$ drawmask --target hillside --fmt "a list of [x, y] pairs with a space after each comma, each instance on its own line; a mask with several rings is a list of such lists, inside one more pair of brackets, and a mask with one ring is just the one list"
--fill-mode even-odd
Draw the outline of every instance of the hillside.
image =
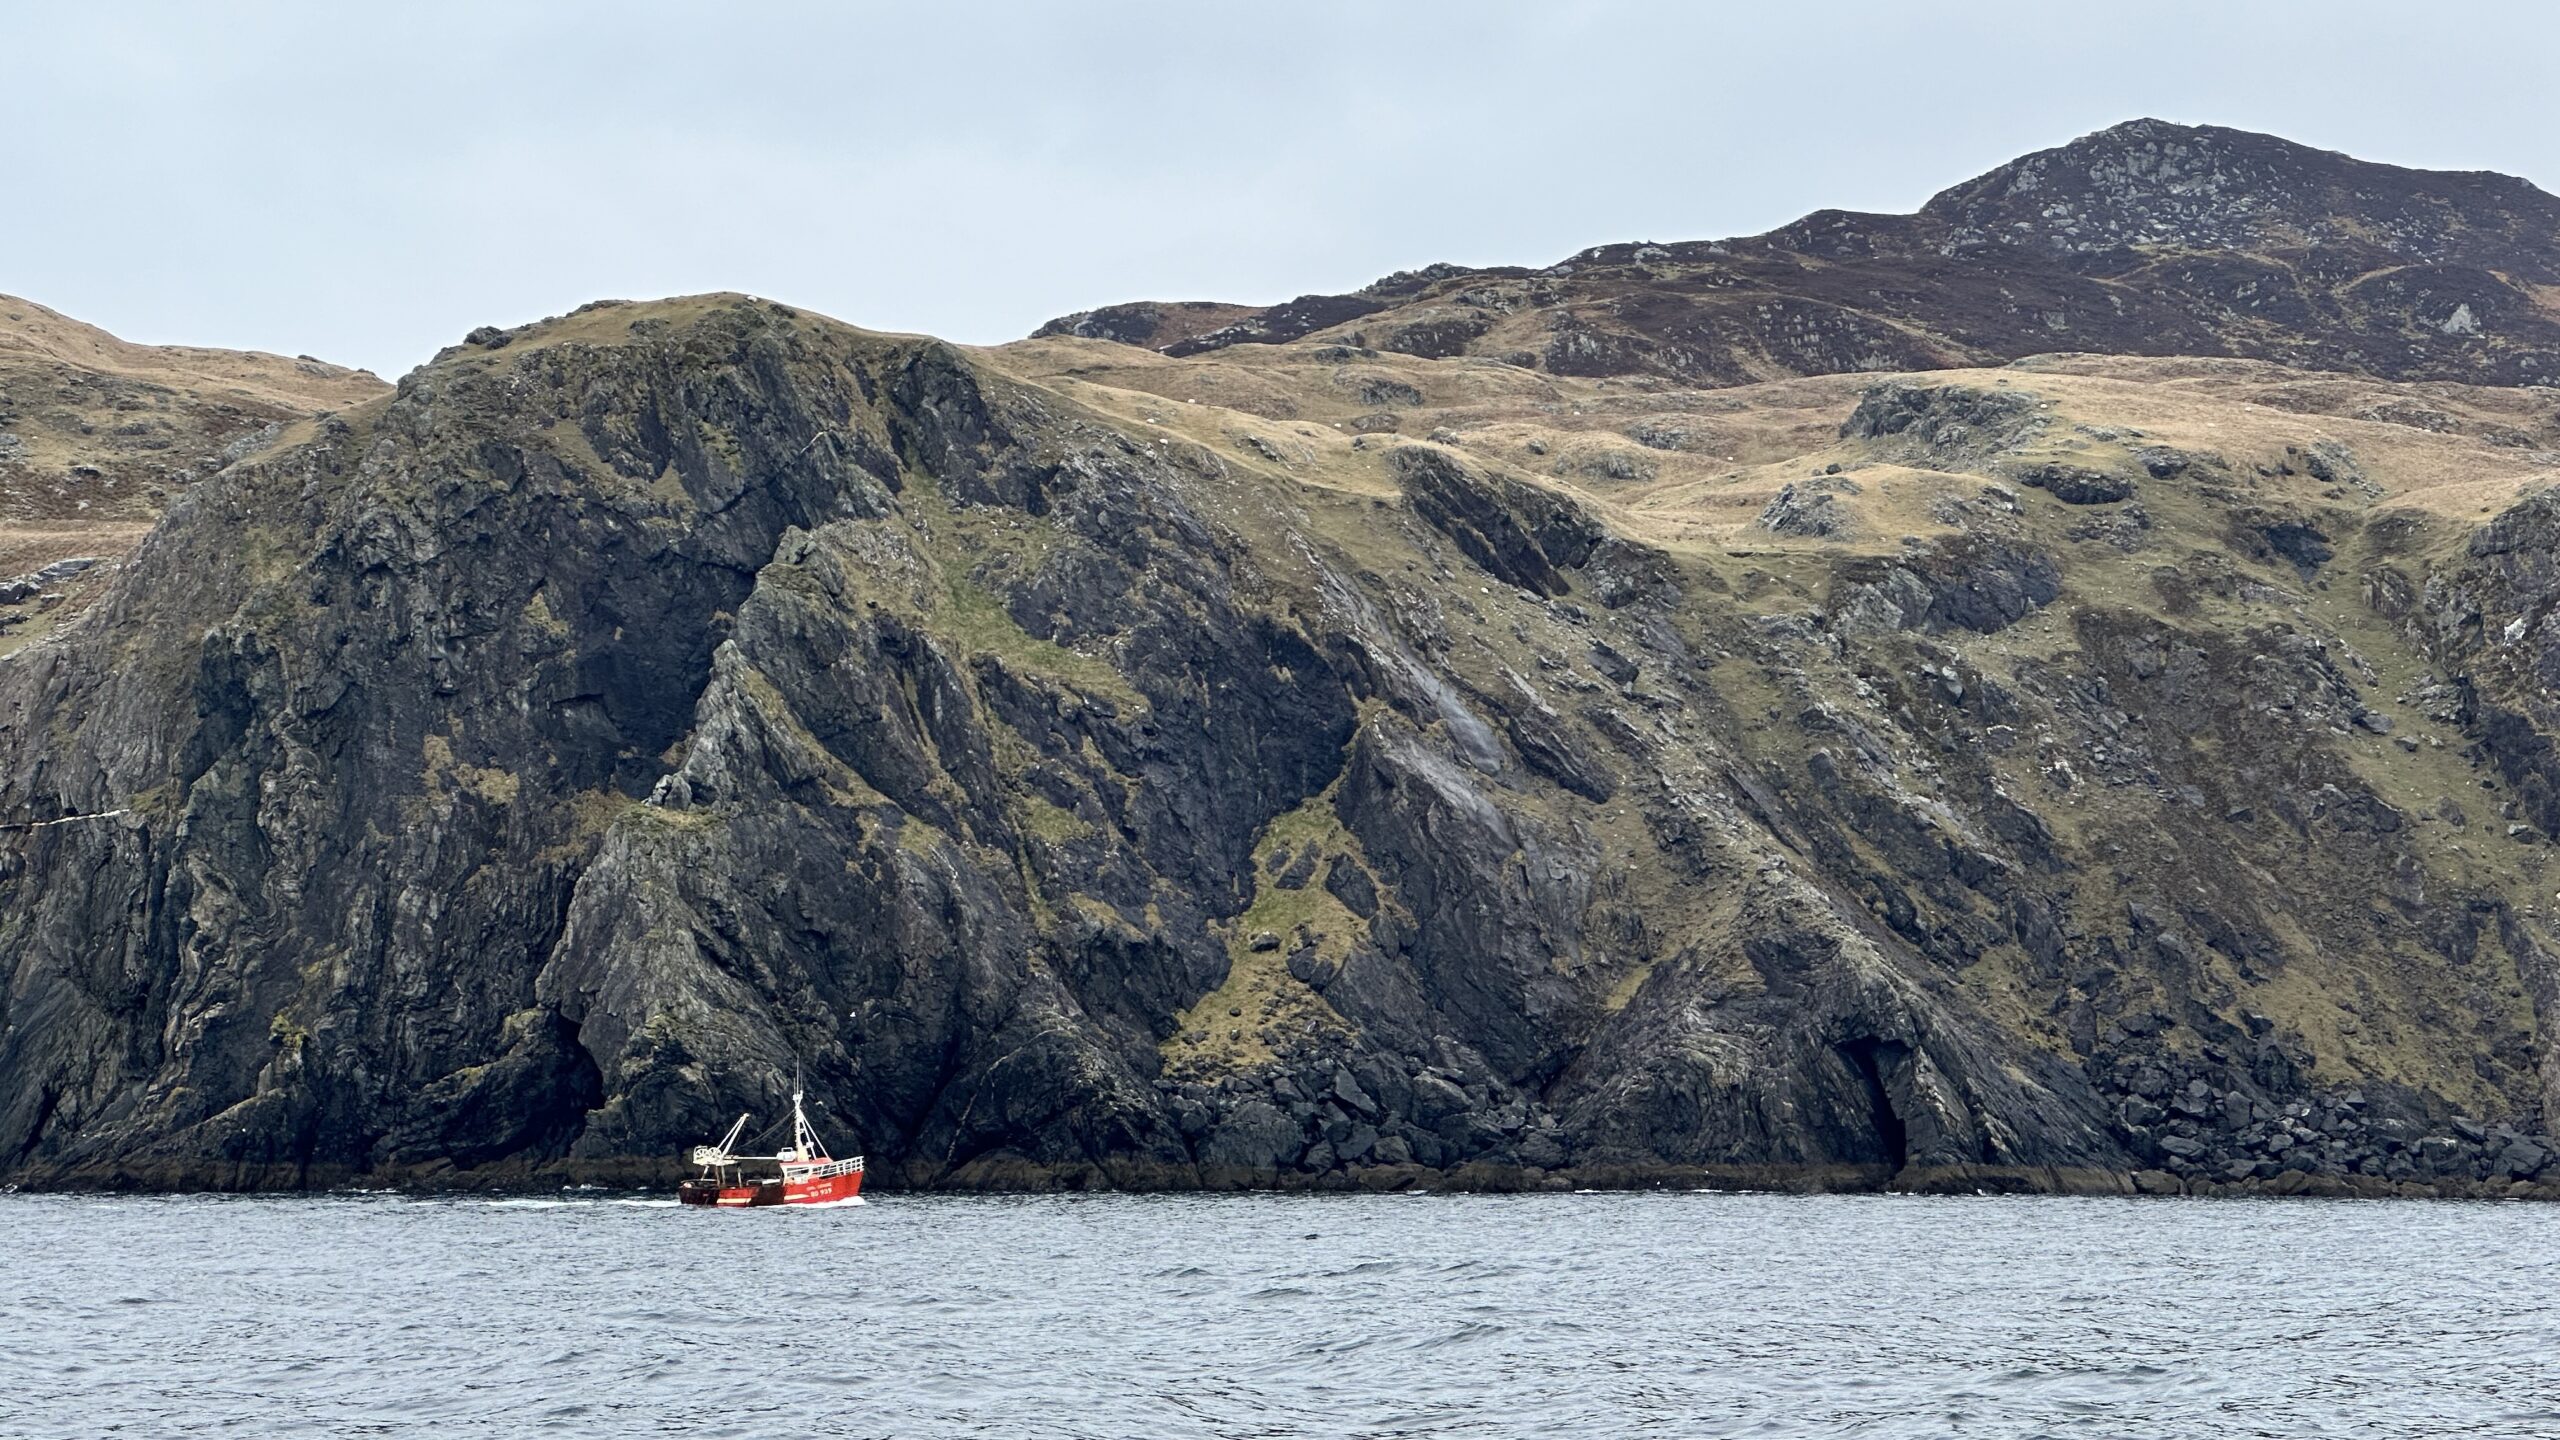
[[[6, 655], [79, 609], [172, 499], [197, 481], [308, 414], [373, 398], [388, 388], [372, 376], [310, 359], [188, 347], [133, 345], [26, 300], [0, 294], [0, 596], [31, 587], [33, 592], [0, 605], [0, 655]], [[84, 560], [96, 562], [73, 574], [42, 575], [46, 569]]]
[[[1879, 373], [1809, 363], [1697, 375], [1514, 363], [1496, 327], [1427, 355], [1387, 347], [1378, 314], [1233, 344], [1226, 312], [1192, 309], [1166, 348], [1066, 333], [980, 350], [866, 331], [767, 300], [712, 296], [586, 309], [454, 346], [386, 392], [290, 425], [194, 480], [79, 615], [0, 663], [1, 1178], [27, 1185], [217, 1186], [666, 1181], [682, 1148], [778, 1103], [791, 1072], [885, 1184], [1552, 1188], [1609, 1184], [2559, 1195], [2556, 889], [2560, 392], [2314, 361], [2330, 330], [2257, 331], [2282, 356], [2173, 353], [2174, 326], [2119, 345], [1930, 351]], [[2134, 125], [1947, 192], [1906, 230], [2008, 235], [1940, 258], [2031, 280], [2181, 250], [2320, 257], [2358, 237], [2529, 288], [2539, 192], [2493, 177], [2422, 177], [2214, 131], [2205, 188], [2078, 188], [2085, 146], [2194, 143]], [[2092, 282], [2174, 310], [2175, 287], [2122, 269]], [[1697, 354], [1769, 353], [1719, 320]], [[1531, 328], [1587, 305], [1578, 269]]]

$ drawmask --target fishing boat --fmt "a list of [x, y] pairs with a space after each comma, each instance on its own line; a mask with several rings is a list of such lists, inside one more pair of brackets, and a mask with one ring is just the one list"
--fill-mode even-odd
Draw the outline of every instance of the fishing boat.
[[[680, 1183], [678, 1197], [684, 1204], [723, 1207], [799, 1206], [824, 1207], [858, 1204], [864, 1166], [862, 1156], [833, 1160], [805, 1117], [802, 1092], [796, 1089], [792, 1096], [792, 1140], [788, 1146], [771, 1155], [743, 1155], [735, 1152], [750, 1117], [742, 1114], [719, 1144], [695, 1147], [689, 1158], [703, 1169], [700, 1176]], [[750, 1176], [745, 1168], [751, 1162], [770, 1162], [778, 1168], [779, 1174]]]

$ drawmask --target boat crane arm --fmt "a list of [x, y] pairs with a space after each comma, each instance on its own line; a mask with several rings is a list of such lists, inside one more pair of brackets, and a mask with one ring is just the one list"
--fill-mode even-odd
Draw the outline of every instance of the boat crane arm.
[[696, 1147], [692, 1155], [693, 1163], [709, 1166], [727, 1165], [741, 1159], [760, 1159], [772, 1157], [738, 1156], [731, 1153], [731, 1147], [737, 1143], [751, 1117], [751, 1113], [743, 1113], [717, 1146]]

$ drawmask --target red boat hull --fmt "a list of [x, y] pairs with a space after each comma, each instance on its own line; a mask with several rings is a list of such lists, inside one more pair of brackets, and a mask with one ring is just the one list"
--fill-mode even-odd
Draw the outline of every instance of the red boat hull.
[[863, 1175], [859, 1168], [845, 1173], [804, 1181], [786, 1180], [783, 1185], [784, 1195], [783, 1203], [787, 1205], [833, 1204], [846, 1202], [858, 1197]]
[[857, 1169], [847, 1173], [807, 1180], [769, 1179], [746, 1184], [722, 1185], [712, 1181], [688, 1180], [679, 1185], [679, 1200], [687, 1204], [728, 1208], [846, 1203], [858, 1197], [863, 1173]]

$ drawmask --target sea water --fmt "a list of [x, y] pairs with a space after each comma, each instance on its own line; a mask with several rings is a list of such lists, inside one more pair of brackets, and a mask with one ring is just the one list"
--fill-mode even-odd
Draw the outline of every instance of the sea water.
[[695, 1210], [648, 1197], [571, 1193], [528, 1199], [0, 1197], [10, 1316], [0, 1331], [0, 1436], [1965, 1436], [2560, 1435], [2560, 1207], [2491, 1203], [1761, 1196], [1711, 1194], [879, 1197], [833, 1212]]

